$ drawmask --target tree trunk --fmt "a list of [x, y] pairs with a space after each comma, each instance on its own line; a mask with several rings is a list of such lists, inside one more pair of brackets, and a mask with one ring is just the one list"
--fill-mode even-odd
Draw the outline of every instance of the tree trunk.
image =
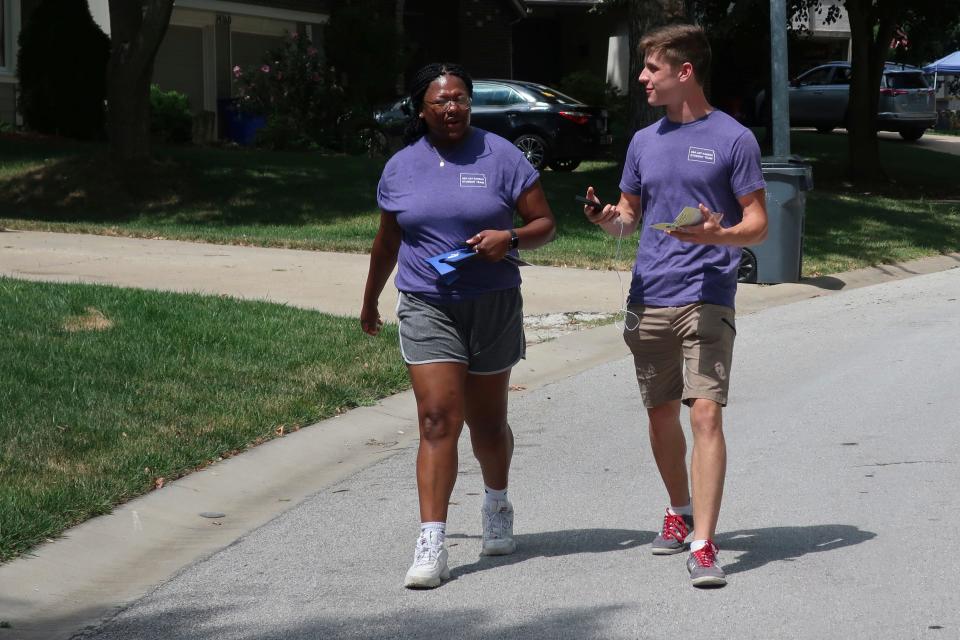
[[119, 167], [146, 162], [150, 154], [150, 120], [149, 91], [155, 56], [168, 27], [174, 0], [110, 0], [111, 52], [107, 73], [108, 127], [111, 157]]
[[[395, 9], [395, 24], [396, 40], [398, 47], [403, 47], [404, 37], [404, 24], [405, 0], [396, 0]], [[404, 95], [406, 91], [406, 86], [404, 70], [405, 65], [401, 63], [398, 67], [396, 86], [397, 95]]]
[[890, 5], [894, 0], [877, 0], [875, 7], [874, 0], [846, 0], [845, 5], [848, 13], [852, 40], [851, 79], [848, 109], [848, 176], [856, 183], [867, 183], [887, 180], [879, 155], [879, 145], [876, 133], [876, 120], [879, 102], [879, 90], [884, 64], [895, 25]]
[[628, 96], [628, 121], [633, 132], [648, 125], [663, 117], [665, 110], [661, 107], [652, 107], [647, 103], [646, 94], [637, 80], [643, 67], [643, 52], [639, 50], [639, 43], [644, 34], [653, 29], [668, 23], [685, 20], [687, 13], [684, 0], [629, 0], [628, 5], [629, 38], [630, 54]]

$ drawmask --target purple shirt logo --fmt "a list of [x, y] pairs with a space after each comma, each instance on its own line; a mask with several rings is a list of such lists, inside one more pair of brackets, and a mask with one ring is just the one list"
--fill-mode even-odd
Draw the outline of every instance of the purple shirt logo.
[[460, 173], [460, 188], [487, 188], [486, 175], [481, 173]]
[[712, 149], [700, 148], [691, 146], [688, 150], [688, 161], [715, 164], [716, 162], [716, 152]]

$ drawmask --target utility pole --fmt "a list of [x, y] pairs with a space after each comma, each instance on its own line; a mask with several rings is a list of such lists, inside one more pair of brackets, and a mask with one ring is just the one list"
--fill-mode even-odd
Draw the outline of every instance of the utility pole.
[[786, 161], [790, 155], [788, 71], [786, 0], [770, 0], [771, 64], [771, 99], [773, 155], [777, 161]]

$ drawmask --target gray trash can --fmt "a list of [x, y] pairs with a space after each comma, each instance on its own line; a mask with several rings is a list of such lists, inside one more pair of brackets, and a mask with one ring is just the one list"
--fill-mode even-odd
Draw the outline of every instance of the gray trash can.
[[768, 158], [762, 160], [762, 170], [766, 184], [766, 204], [768, 216], [768, 237], [762, 244], [743, 249], [739, 277], [741, 282], [770, 283], [797, 282], [801, 276], [806, 192], [813, 188], [812, 167], [799, 161], [775, 161]]

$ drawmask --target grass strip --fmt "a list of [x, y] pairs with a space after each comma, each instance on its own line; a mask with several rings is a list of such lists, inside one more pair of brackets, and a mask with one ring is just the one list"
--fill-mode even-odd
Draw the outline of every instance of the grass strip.
[[0, 279], [0, 452], [0, 561], [8, 560], [37, 543], [161, 484], [259, 443], [399, 391], [409, 384], [398, 350], [395, 326], [387, 325], [378, 340], [361, 333], [355, 320], [269, 303], [235, 301], [229, 298], [129, 290], [103, 286], [50, 284]]
[[[244, 150], [169, 148], [158, 150], [159, 163], [131, 175], [117, 176], [108, 171], [101, 145], [0, 138], [0, 201], [11, 203], [0, 211], [0, 225], [17, 228], [363, 253], [368, 251], [379, 222], [374, 192], [385, 159]], [[845, 180], [847, 136], [793, 131], [793, 151], [813, 164], [815, 188], [806, 203], [804, 275], [812, 276], [957, 250], [960, 225], [960, 157], [934, 152], [903, 141], [880, 140], [881, 159], [893, 181], [856, 189]], [[605, 236], [585, 220], [573, 198], [592, 184], [606, 201], [619, 195], [620, 168], [616, 162], [585, 162], [574, 173], [543, 172], [542, 181], [558, 223], [557, 241], [524, 257], [538, 264], [606, 269], [631, 266], [637, 238], [625, 238], [619, 254], [615, 253], [616, 239]]]

